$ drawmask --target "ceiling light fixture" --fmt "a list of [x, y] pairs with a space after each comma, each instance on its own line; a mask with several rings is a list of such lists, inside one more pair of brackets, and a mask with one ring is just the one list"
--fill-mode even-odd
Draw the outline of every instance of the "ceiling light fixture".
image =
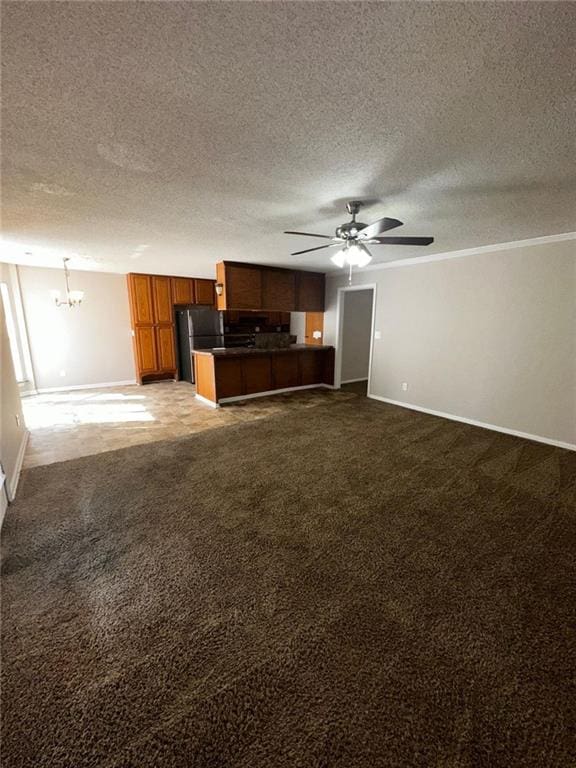
[[366, 266], [372, 261], [372, 256], [364, 244], [352, 241], [347, 241], [341, 250], [331, 257], [331, 261], [340, 268], [349, 267], [349, 284], [352, 280], [352, 270], [354, 266], [361, 268]]
[[69, 273], [67, 263], [70, 259], [66, 257], [63, 259], [66, 287], [66, 293], [65, 298], [61, 300], [60, 295], [60, 291], [52, 289], [51, 294], [55, 302], [56, 306], [60, 307], [61, 306], [75, 307], [80, 305], [84, 296], [84, 292], [80, 290], [70, 290]]

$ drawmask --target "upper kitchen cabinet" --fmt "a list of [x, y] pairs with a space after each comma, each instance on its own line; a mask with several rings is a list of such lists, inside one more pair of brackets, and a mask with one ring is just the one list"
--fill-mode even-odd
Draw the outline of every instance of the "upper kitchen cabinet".
[[128, 279], [129, 293], [131, 312], [134, 325], [148, 325], [154, 323], [154, 306], [152, 290], [152, 283], [149, 275], [133, 274], [129, 274]]
[[262, 300], [263, 270], [260, 266], [231, 262], [222, 262], [217, 265], [217, 282], [222, 285], [222, 292], [218, 297], [218, 309], [233, 309], [256, 310], [262, 309]]
[[297, 274], [294, 270], [274, 269], [265, 268], [261, 270], [263, 275], [262, 308], [274, 311], [294, 311], [296, 308], [296, 282]]
[[193, 278], [179, 277], [172, 277], [172, 291], [173, 303], [179, 305], [187, 305], [195, 303], [195, 298], [196, 294], [195, 289], [195, 282]]
[[325, 274], [303, 271], [298, 271], [298, 286], [296, 306], [296, 311], [313, 312], [324, 312], [325, 278]]
[[203, 305], [208, 305], [213, 306], [215, 303], [215, 281], [207, 279], [199, 279], [194, 279], [195, 293], [195, 303]]
[[220, 262], [217, 266], [217, 283], [219, 284], [218, 309], [225, 310], [263, 310], [288, 312], [293, 311], [324, 311], [324, 296], [325, 278], [324, 274], [233, 262]]
[[152, 276], [152, 289], [154, 301], [155, 321], [158, 323], [173, 323], [173, 313], [172, 290], [171, 278], [163, 276]]

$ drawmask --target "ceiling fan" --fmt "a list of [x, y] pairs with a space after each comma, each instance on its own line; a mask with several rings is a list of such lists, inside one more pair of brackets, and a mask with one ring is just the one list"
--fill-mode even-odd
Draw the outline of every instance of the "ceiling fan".
[[287, 231], [283, 234], [288, 234], [327, 239], [333, 241], [328, 244], [295, 252], [290, 255], [299, 255], [313, 251], [338, 246], [342, 248], [330, 260], [338, 267], [349, 266], [351, 275], [353, 266], [364, 267], [371, 261], [372, 257], [366, 245], [380, 245], [380, 244], [425, 246], [433, 243], [434, 237], [381, 237], [382, 233], [403, 225], [403, 222], [392, 218], [383, 218], [369, 225], [355, 220], [362, 203], [361, 201], [349, 201], [346, 205], [347, 211], [351, 214], [352, 219], [336, 228], [335, 236], [304, 232]]

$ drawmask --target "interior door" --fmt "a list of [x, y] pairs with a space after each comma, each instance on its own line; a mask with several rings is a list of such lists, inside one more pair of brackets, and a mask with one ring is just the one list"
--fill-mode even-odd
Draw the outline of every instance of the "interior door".
[[158, 323], [173, 323], [173, 312], [171, 282], [171, 278], [160, 276], [152, 276], [152, 289], [154, 300], [155, 321]]
[[312, 345], [323, 345], [324, 317], [324, 313], [320, 312], [307, 312], [305, 320], [305, 343]]

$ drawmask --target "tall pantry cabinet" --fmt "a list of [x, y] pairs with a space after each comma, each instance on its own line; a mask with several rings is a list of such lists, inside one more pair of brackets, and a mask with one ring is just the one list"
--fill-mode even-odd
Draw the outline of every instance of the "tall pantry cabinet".
[[140, 274], [129, 274], [127, 278], [130, 301], [134, 350], [138, 378], [140, 382], [157, 380], [176, 377], [177, 366], [176, 361], [171, 277]]

